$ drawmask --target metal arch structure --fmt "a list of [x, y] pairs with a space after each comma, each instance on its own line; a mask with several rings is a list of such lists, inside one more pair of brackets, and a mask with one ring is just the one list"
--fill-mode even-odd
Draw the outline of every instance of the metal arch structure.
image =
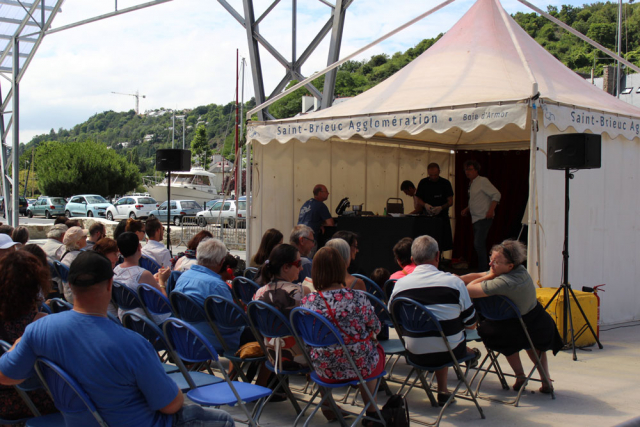
[[[274, 0], [256, 20], [253, 0], [242, 0], [243, 4], [244, 17], [225, 0], [217, 0], [245, 29], [248, 43], [256, 105], [260, 105], [266, 101], [259, 47], [261, 47], [274, 57], [285, 69], [285, 75], [271, 93], [269, 99], [282, 92], [290, 81], [295, 80], [301, 81], [305, 79], [299, 70], [326, 36], [331, 32], [330, 43], [327, 65], [335, 63], [339, 58], [346, 11], [354, 0], [335, 0], [335, 5], [326, 0], [317, 0], [331, 9], [331, 16], [302, 53], [297, 56], [297, 0], [292, 0], [292, 57], [290, 62], [259, 32], [259, 25], [277, 5], [282, 0]], [[321, 108], [326, 108], [332, 106], [337, 70], [331, 70], [326, 74], [323, 91], [318, 91], [310, 82], [304, 86], [320, 101]], [[262, 121], [275, 119], [267, 110], [258, 110], [258, 120]]]
[[[4, 214], [10, 225], [17, 226], [19, 222], [19, 137], [20, 100], [19, 96], [20, 82], [45, 36], [49, 34], [80, 26], [89, 23], [167, 2], [172, 0], [155, 0], [119, 10], [116, 0], [114, 11], [53, 29], [51, 27], [53, 20], [60, 11], [64, 0], [33, 0], [32, 4], [21, 0], [0, 0], [0, 76], [10, 82], [11, 88], [3, 94], [0, 88], [0, 170], [2, 177], [0, 181], [5, 199], [3, 204]], [[7, 146], [7, 137], [10, 131], [12, 136], [12, 147]]]

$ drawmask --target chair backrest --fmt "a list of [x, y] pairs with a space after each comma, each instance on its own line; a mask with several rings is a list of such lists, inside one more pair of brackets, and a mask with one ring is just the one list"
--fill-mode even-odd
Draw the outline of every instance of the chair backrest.
[[154, 260], [148, 257], [143, 255], [140, 259], [139, 262], [139, 266], [149, 271], [153, 274], [157, 273], [158, 271], [161, 267], [161, 265], [159, 264]]
[[55, 264], [55, 260], [53, 260], [49, 258], [47, 258], [47, 264], [48, 264], [52, 280], [53, 279], [59, 278], [59, 274]]
[[38, 310], [39, 312], [43, 312], [48, 314], [52, 314], [51, 308], [46, 304], [47, 303], [42, 302], [39, 305]]
[[353, 276], [359, 278], [363, 280], [365, 284], [366, 290], [369, 294], [371, 294], [384, 301], [387, 301], [387, 297], [381, 288], [374, 281], [367, 277], [361, 274], [353, 274]]
[[56, 260], [54, 262], [58, 275], [64, 282], [68, 282], [69, 269], [67, 266]]
[[440, 324], [437, 318], [422, 304], [408, 298], [401, 297], [393, 299], [390, 307], [390, 311], [396, 323], [399, 327], [399, 333], [423, 334], [431, 332], [441, 333], [440, 334], [448, 344], [448, 341], [444, 335]]
[[73, 309], [73, 305], [68, 302], [58, 298], [54, 298], [50, 300], [50, 304], [51, 310], [54, 313], [59, 313], [65, 311], [71, 310]]
[[236, 300], [248, 304], [253, 298], [260, 286], [252, 280], [245, 277], [236, 277], [232, 283], [232, 289], [234, 296]]
[[205, 301], [204, 308], [210, 322], [214, 322], [217, 325], [226, 328], [238, 328], [250, 325], [245, 311], [232, 300], [218, 295], [210, 295]]
[[107, 425], [98, 412], [94, 403], [77, 381], [56, 364], [45, 358], [37, 358], [35, 366], [36, 371], [55, 402], [56, 406], [63, 414], [67, 425], [80, 425], [87, 426], [96, 425], [107, 427]]
[[167, 295], [171, 295], [170, 294], [173, 290], [174, 289], [177, 282], [182, 273], [183, 272], [177, 271], [172, 271], [167, 281], [166, 285], [166, 289]]
[[201, 322], [208, 321], [203, 307], [190, 297], [180, 292], [174, 291], [170, 295], [170, 300], [172, 309], [176, 316], [187, 322]]
[[147, 284], [142, 283], [137, 290], [138, 296], [147, 315], [148, 316], [172, 313], [171, 303], [168, 298], [163, 295], [159, 290]]
[[340, 333], [334, 325], [323, 316], [311, 310], [301, 307], [295, 307], [290, 314], [290, 320], [294, 334], [301, 338], [305, 345], [313, 347], [324, 347], [334, 345], [345, 345]]
[[122, 319], [123, 326], [143, 336], [146, 340], [150, 342], [156, 351], [167, 350], [168, 348], [168, 344], [164, 335], [160, 328], [151, 320], [133, 311], [125, 312]]
[[276, 338], [288, 336], [293, 336], [293, 332], [288, 319], [275, 307], [263, 301], [256, 300], [249, 303], [247, 307], [247, 314], [252, 325], [263, 337], [272, 338]]
[[142, 304], [135, 291], [134, 291], [124, 284], [119, 282], [113, 281], [112, 292], [112, 300], [120, 309], [125, 310], [131, 310], [137, 308], [142, 308]]
[[259, 270], [257, 267], [248, 267], [244, 270], [243, 275], [244, 277], [250, 280], [254, 280]]
[[520, 318], [521, 314], [516, 305], [509, 299], [505, 296], [499, 295], [495, 295], [482, 298], [477, 298], [473, 300], [474, 305], [476, 309], [484, 318], [495, 321]]
[[375, 296], [365, 291], [365, 294], [369, 300], [377, 316], [381, 323], [391, 327], [395, 327], [395, 325], [387, 307], [385, 303]]
[[175, 351], [182, 360], [191, 363], [203, 362], [210, 360], [218, 361], [218, 355], [212, 344], [196, 329], [183, 320], [174, 318], [169, 318], [164, 322], [163, 327], [164, 333], [170, 348]]
[[389, 279], [384, 283], [383, 288], [383, 292], [385, 293], [386, 297], [386, 301], [389, 301], [393, 292], [397, 279]]

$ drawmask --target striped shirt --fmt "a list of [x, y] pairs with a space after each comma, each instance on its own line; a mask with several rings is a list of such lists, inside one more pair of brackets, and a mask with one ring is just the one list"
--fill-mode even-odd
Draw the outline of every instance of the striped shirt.
[[[464, 282], [459, 278], [451, 274], [440, 271], [434, 266], [429, 264], [423, 264], [417, 266], [411, 274], [397, 281], [389, 303], [395, 298], [404, 297], [409, 298], [426, 306], [439, 321], [452, 349], [456, 347], [465, 340], [464, 329], [475, 324], [477, 319], [476, 314]], [[413, 354], [426, 354], [447, 352], [446, 345], [440, 336], [439, 332], [419, 333], [415, 334], [402, 331], [403, 336], [407, 350]]]

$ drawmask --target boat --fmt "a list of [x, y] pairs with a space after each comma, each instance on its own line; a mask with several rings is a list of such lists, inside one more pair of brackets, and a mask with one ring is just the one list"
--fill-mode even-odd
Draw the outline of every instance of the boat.
[[[214, 198], [218, 193], [216, 188], [213, 182], [216, 175], [207, 171], [200, 167], [194, 167], [188, 172], [171, 172], [171, 200], [193, 200], [202, 206], [208, 201]], [[150, 196], [159, 202], [167, 201], [167, 177], [159, 181], [154, 177], [144, 177], [144, 183], [147, 188]]]

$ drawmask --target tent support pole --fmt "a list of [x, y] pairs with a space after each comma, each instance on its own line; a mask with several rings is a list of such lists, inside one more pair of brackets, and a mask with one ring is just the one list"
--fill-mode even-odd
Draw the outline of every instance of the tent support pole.
[[251, 253], [251, 234], [252, 206], [252, 178], [251, 174], [252, 170], [251, 159], [251, 151], [252, 145], [248, 142], [245, 143], [246, 157], [246, 201], [247, 209], [246, 216], [247, 216], [245, 228], [245, 248], [246, 252], [245, 259], [250, 261]]
[[[536, 100], [531, 99], [531, 108], [532, 114], [531, 118], [530, 159], [529, 184], [528, 209], [528, 245], [529, 249], [527, 252], [527, 267], [529, 274], [533, 277], [533, 273], [538, 265], [538, 272], [540, 260], [533, 257], [534, 251], [531, 250], [531, 246], [534, 241], [536, 235], [535, 230], [537, 224], [534, 219], [534, 213], [536, 210], [536, 170], [537, 144], [537, 138], [538, 124]], [[540, 277], [538, 273], [537, 282], [540, 286]], [[537, 93], [537, 87], [534, 87], [534, 93]], [[536, 245], [540, 242], [535, 242]]]

